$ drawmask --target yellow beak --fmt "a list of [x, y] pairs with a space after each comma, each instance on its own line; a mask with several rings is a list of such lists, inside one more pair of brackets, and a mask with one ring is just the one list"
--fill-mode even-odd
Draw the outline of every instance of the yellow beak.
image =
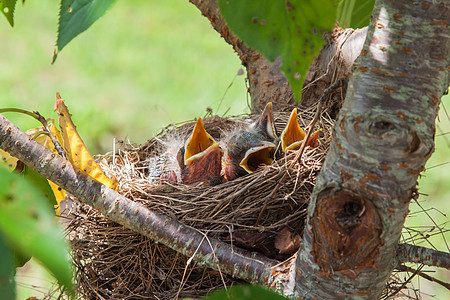
[[259, 146], [253, 147], [247, 150], [243, 159], [241, 160], [240, 165], [243, 168], [249, 173], [253, 173], [259, 166], [264, 165], [269, 165], [273, 162], [274, 154], [276, 146], [272, 143], [267, 141], [262, 141]]
[[292, 112], [289, 119], [287, 124], [281, 135], [281, 139], [282, 149], [285, 152], [289, 150], [293, 150], [298, 148], [304, 140], [306, 134], [304, 132], [301, 128], [297, 120], [297, 107]]
[[192, 133], [189, 137], [185, 145], [184, 162], [185, 166], [190, 164], [201, 156], [204, 151], [210, 147], [216, 144], [218, 145], [212, 137], [212, 136], [207, 133], [205, 129], [201, 117], [196, 122], [195, 126]]

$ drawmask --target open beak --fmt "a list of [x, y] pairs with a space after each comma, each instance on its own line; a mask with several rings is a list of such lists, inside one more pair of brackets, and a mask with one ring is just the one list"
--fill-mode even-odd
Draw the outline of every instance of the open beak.
[[[297, 118], [297, 107], [292, 112], [289, 119], [287, 124], [281, 135], [281, 141], [282, 149], [285, 153], [290, 150], [298, 150], [304, 141], [306, 135], [298, 123]], [[307, 146], [314, 148], [318, 146], [318, 140], [320, 136], [320, 129], [311, 134], [306, 143], [306, 147]]]
[[304, 132], [301, 128], [297, 120], [297, 107], [292, 112], [289, 119], [287, 124], [281, 135], [281, 139], [282, 149], [285, 152], [299, 148], [304, 139], [306, 134]]
[[218, 143], [208, 134], [204, 128], [203, 123], [201, 118], [199, 118], [196, 123], [192, 133], [186, 142], [184, 149], [184, 164], [180, 163], [182, 182], [185, 184], [190, 184], [198, 182], [203, 182], [208, 185], [213, 185], [221, 183], [221, 165], [222, 151], [220, 148]]
[[240, 166], [244, 169], [249, 173], [253, 173], [259, 167], [263, 165], [269, 165], [273, 162], [276, 145], [272, 143], [267, 141], [262, 141], [259, 146], [252, 147], [246, 151], [244, 158], [240, 161]]
[[185, 144], [184, 159], [184, 164], [187, 165], [191, 164], [192, 162], [196, 160], [204, 154], [203, 152], [211, 146], [217, 144], [213, 138], [207, 133], [205, 129], [201, 118], [199, 118], [196, 122], [195, 126], [192, 133], [189, 137]]
[[262, 165], [270, 165], [274, 160], [276, 145], [278, 141], [274, 125], [274, 119], [272, 109], [272, 102], [269, 102], [266, 106], [258, 121], [252, 124], [249, 129], [236, 132], [229, 138], [226, 144], [226, 149], [223, 164], [222, 172], [226, 181], [230, 181], [247, 174], [252, 173]]
[[277, 137], [274, 125], [274, 119], [272, 109], [272, 102], [269, 102], [266, 106], [258, 122], [255, 124], [255, 128], [259, 134], [261, 134], [267, 138], [270, 138], [273, 142]]
[[268, 165], [273, 163], [276, 146], [274, 143], [264, 140], [262, 136], [248, 131], [239, 131], [232, 135], [226, 144], [226, 149], [223, 161], [223, 169], [222, 169], [225, 180], [230, 181], [255, 171], [259, 167], [263, 165]]

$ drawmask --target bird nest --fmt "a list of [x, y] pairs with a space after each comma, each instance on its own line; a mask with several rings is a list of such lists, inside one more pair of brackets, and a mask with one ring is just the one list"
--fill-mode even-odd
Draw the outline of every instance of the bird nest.
[[[103, 156], [100, 161], [106, 173], [114, 175], [119, 182], [118, 193], [154, 211], [171, 217], [202, 232], [206, 235], [245, 249], [259, 252], [271, 258], [284, 260], [297, 250], [305, 222], [307, 206], [314, 186], [316, 177], [321, 168], [330, 142], [333, 121], [324, 113], [313, 128], [322, 130], [317, 148], [306, 148], [301, 158], [295, 161], [296, 151], [287, 154], [273, 163], [245, 176], [214, 186], [176, 184], [159, 180], [152, 182], [149, 178], [149, 164], [157, 158], [170, 156], [175, 140], [184, 141], [193, 128], [193, 122], [169, 126], [158, 135], [139, 147], [122, 142], [114, 152]], [[73, 258], [76, 268], [76, 277], [79, 294], [88, 299], [150, 299], [173, 299], [177, 297], [199, 297], [215, 289], [239, 283], [238, 279], [196, 264], [188, 258], [163, 245], [155, 243], [150, 239], [109, 220], [92, 208], [73, 199], [71, 209], [65, 212], [70, 222], [68, 228], [73, 250]], [[229, 118], [213, 116], [204, 118], [205, 129], [218, 141], [234, 130], [248, 125], [256, 116]], [[306, 129], [315, 115], [315, 107], [301, 111], [298, 117], [299, 124]], [[279, 135], [289, 119], [289, 112], [275, 112], [274, 117], [276, 130]]]

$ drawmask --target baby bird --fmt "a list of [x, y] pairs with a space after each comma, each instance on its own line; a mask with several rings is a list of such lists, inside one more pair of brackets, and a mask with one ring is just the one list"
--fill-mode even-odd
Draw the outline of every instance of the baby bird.
[[177, 159], [181, 170], [181, 179], [183, 183], [188, 185], [201, 182], [207, 185], [215, 185], [222, 182], [221, 169], [222, 151], [220, 148], [218, 143], [205, 130], [202, 119], [198, 118], [191, 134], [186, 141], [185, 146], [181, 148], [177, 155]]
[[224, 156], [222, 173], [226, 182], [255, 171], [260, 165], [268, 165], [272, 163], [274, 158], [277, 140], [274, 124], [272, 109], [272, 104], [270, 101], [266, 106], [259, 120], [253, 124], [246, 130], [239, 131], [230, 136], [226, 143], [226, 150]]
[[[287, 124], [280, 137], [281, 141], [281, 149], [285, 152], [292, 150], [298, 150], [303, 143], [306, 135], [299, 125], [297, 118], [297, 108], [294, 108], [291, 114]], [[318, 139], [321, 131], [317, 131], [310, 135], [306, 145], [314, 148], [317, 147]]]

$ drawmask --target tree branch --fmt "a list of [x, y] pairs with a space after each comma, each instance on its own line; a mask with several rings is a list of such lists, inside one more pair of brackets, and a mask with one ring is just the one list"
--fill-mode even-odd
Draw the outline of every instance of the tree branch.
[[281, 59], [277, 59], [274, 63], [269, 62], [266, 58], [243, 43], [229, 28], [226, 22], [220, 13], [216, 0], [190, 0], [210, 22], [212, 26], [224, 39], [227, 43], [231, 45], [238, 55], [241, 61], [242, 65], [246, 67], [251, 101], [251, 113], [260, 113], [269, 101], [273, 102], [275, 111], [280, 111], [288, 106], [294, 106], [295, 104], [291, 88], [286, 78], [280, 71]]
[[[216, 0], [190, 0], [210, 22], [212, 26], [237, 53], [242, 63], [246, 67], [251, 101], [251, 113], [260, 113], [268, 102], [273, 102], [274, 110], [281, 111], [297, 105], [293, 98], [292, 90], [285, 76], [280, 72], [281, 61], [280, 57], [271, 63], [260, 54], [246, 45], [230, 30], [220, 12]], [[353, 30], [336, 28], [328, 38], [327, 43], [323, 48], [318, 56], [312, 64], [306, 76], [302, 92], [302, 105], [306, 107], [313, 106], [321, 96], [324, 90], [330, 86], [339, 78], [349, 79], [352, 73], [352, 67], [355, 60], [360, 54], [368, 28]], [[328, 97], [331, 103], [336, 103], [333, 113], [335, 116], [345, 96], [345, 88], [334, 93]]]
[[207, 236], [199, 231], [161, 214], [156, 213], [126, 198], [91, 178], [85, 173], [74, 167], [67, 161], [41, 145], [0, 114], [0, 147], [26, 164], [43, 176], [49, 179], [81, 201], [90, 205], [96, 209], [109, 219], [122, 225], [155, 241], [163, 244], [186, 256], [191, 257], [200, 264], [250, 282], [263, 284], [267, 282], [272, 267], [279, 263], [260, 254], [248, 252]]
[[[337, 79], [344, 78], [349, 79], [353, 71], [353, 65], [356, 59], [360, 55], [367, 33], [367, 27], [355, 30], [350, 28], [347, 29], [335, 28], [332, 32], [326, 44], [321, 51], [318, 56], [313, 62], [306, 75], [302, 93], [302, 105], [308, 107], [314, 105], [323, 94], [324, 90], [333, 84]], [[342, 105], [346, 92], [346, 86], [342, 90], [338, 90], [327, 96], [327, 100], [332, 104], [331, 113], [335, 116]]]
[[432, 282], [435, 282], [440, 285], [450, 290], [450, 283], [444, 282], [429, 275], [424, 272], [421, 271], [404, 265], [400, 265], [395, 268], [395, 269], [401, 272], [410, 272], [422, 277]]
[[406, 262], [420, 263], [426, 265], [431, 266], [435, 266], [450, 269], [450, 254], [445, 252], [439, 251], [432, 249], [414, 245], [410, 244], [403, 243], [398, 245], [397, 252], [396, 261], [396, 265]]

